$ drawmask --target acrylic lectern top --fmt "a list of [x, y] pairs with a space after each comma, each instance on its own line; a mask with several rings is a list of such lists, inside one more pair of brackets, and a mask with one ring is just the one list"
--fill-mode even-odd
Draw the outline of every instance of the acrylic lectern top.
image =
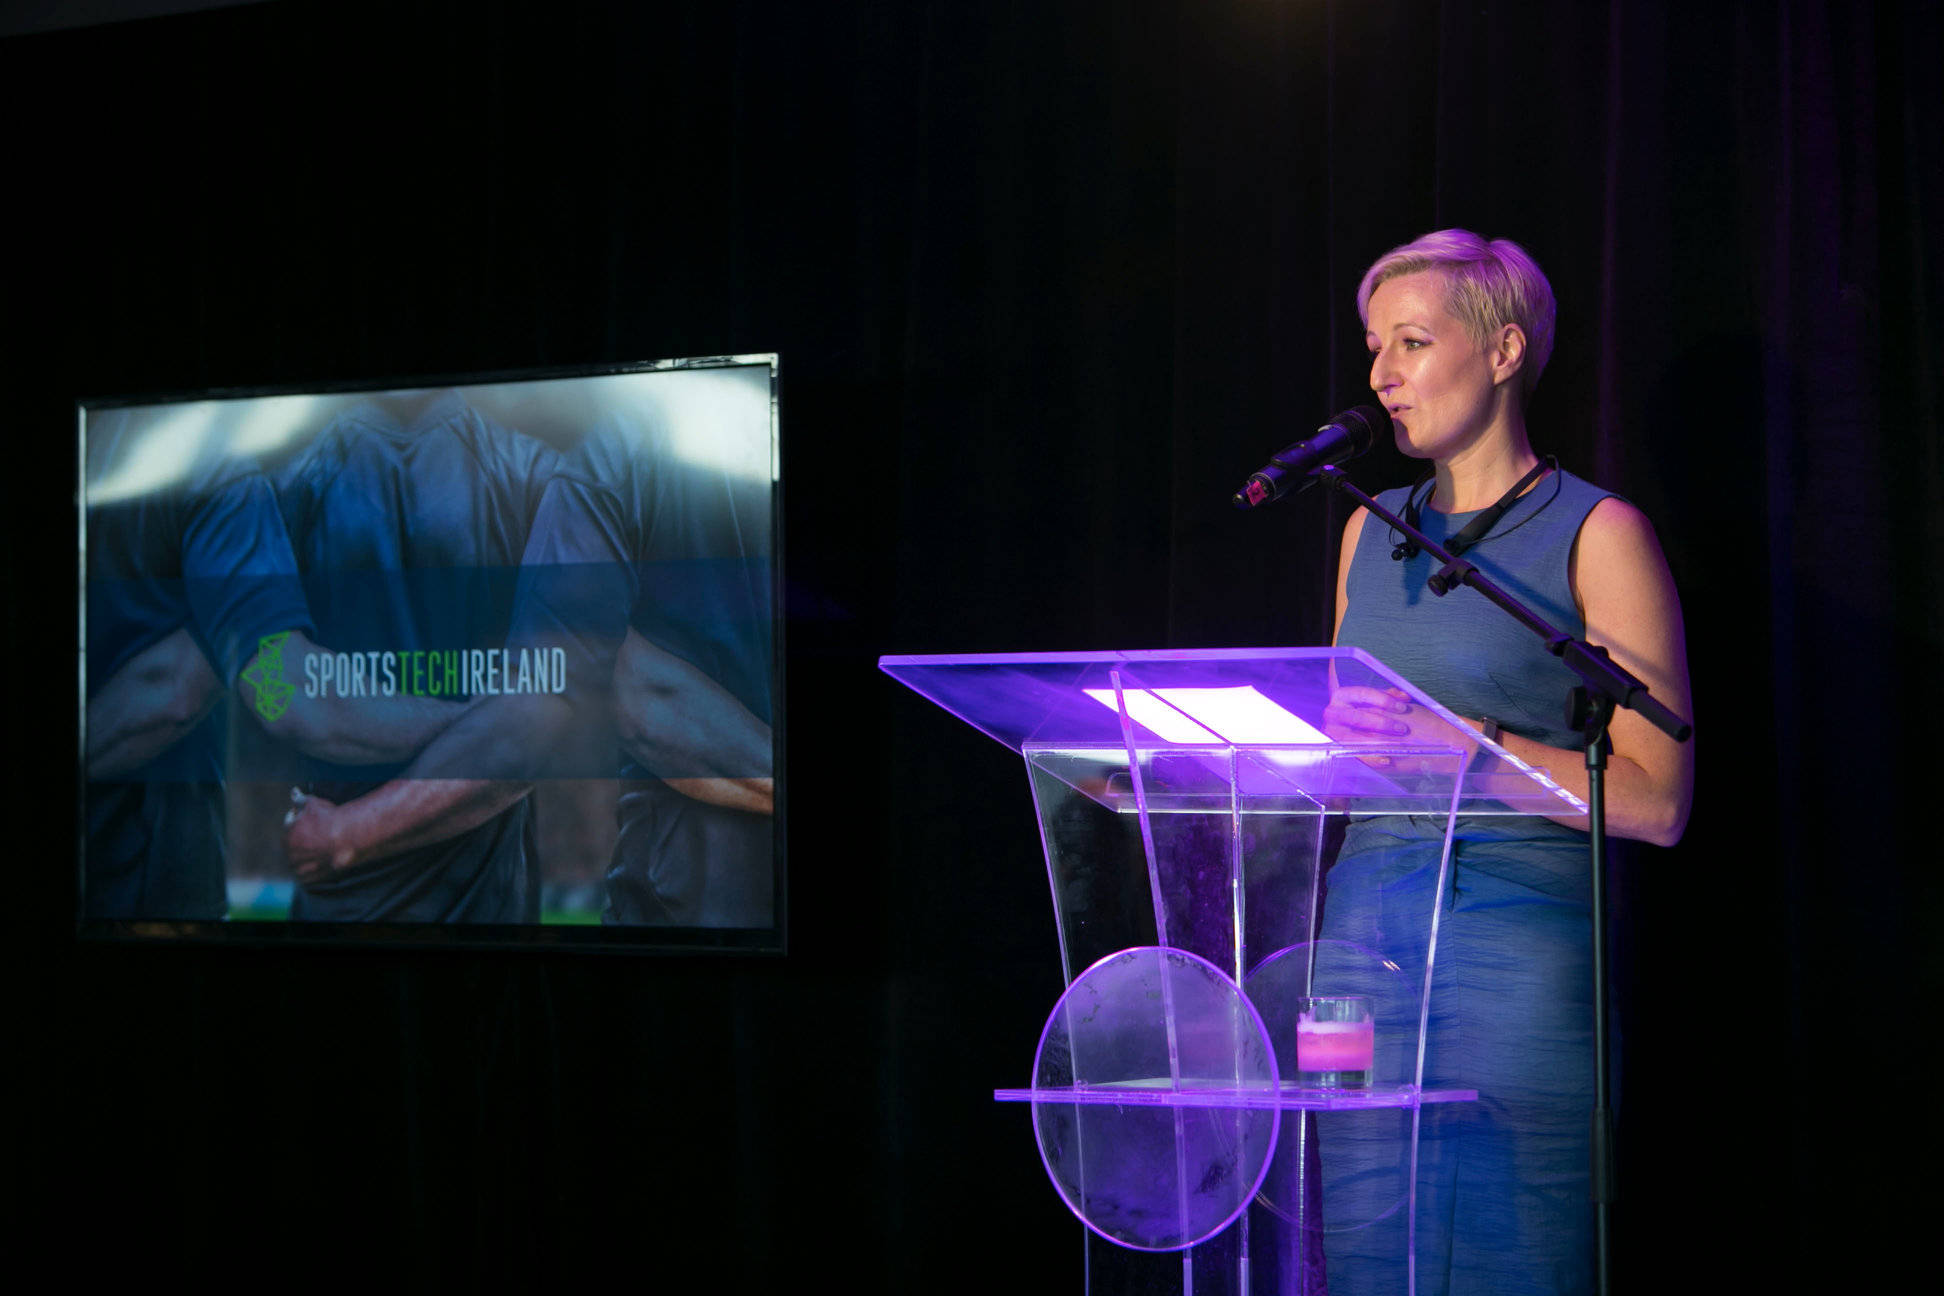
[[[1305, 808], [1376, 813], [1583, 814], [1585, 805], [1546, 776], [1484, 736], [1381, 662], [1355, 647], [1037, 653], [882, 657], [881, 670], [1100, 802], [1127, 811], [1129, 761], [1141, 763], [1151, 809], [1235, 794], [1251, 809], [1284, 813]], [[1339, 689], [1398, 690], [1413, 706], [1410, 735], [1377, 741], [1334, 722], [1329, 712]]]

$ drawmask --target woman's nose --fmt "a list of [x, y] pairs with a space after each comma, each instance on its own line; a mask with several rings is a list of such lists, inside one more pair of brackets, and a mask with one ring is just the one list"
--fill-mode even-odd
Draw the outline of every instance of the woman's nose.
[[1382, 394], [1395, 385], [1396, 378], [1388, 357], [1390, 351], [1386, 348], [1373, 354], [1369, 381], [1372, 391]]

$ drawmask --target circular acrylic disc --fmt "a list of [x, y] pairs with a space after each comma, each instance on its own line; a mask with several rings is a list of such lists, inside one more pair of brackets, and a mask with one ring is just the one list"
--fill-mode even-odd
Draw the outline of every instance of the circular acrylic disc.
[[[1066, 1203], [1088, 1227], [1116, 1244], [1143, 1250], [1174, 1250], [1196, 1245], [1226, 1228], [1252, 1200], [1274, 1154], [1280, 1115], [1276, 1107], [1227, 1105], [1224, 1095], [1273, 1095], [1279, 1086], [1275, 1052], [1253, 1006], [1229, 977], [1195, 954], [1171, 948], [1137, 947], [1108, 956], [1075, 978], [1048, 1018], [1035, 1062], [1035, 1132], [1048, 1173]], [[1059, 1095], [1077, 1092], [1091, 1098], [1125, 1097], [1125, 1101], [1060, 1101]]]

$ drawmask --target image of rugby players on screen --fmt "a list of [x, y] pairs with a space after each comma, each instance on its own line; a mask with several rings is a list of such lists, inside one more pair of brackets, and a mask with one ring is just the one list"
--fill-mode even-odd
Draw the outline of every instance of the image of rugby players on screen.
[[203, 426], [194, 454], [169, 457], [152, 454], [157, 425], [144, 411], [114, 410], [92, 415], [89, 425], [87, 544], [88, 587], [86, 728], [87, 824], [84, 914], [91, 919], [217, 920], [227, 915], [225, 782], [229, 695], [236, 689], [259, 724], [307, 756], [352, 763], [405, 759], [461, 712], [457, 704], [405, 698], [357, 711], [336, 700], [297, 698], [291, 685], [276, 685], [274, 661], [321, 652], [273, 488], [252, 457], [232, 452], [215, 418]]
[[[402, 695], [439, 700], [461, 713], [476, 708], [484, 689], [473, 665], [502, 650], [509, 632], [518, 570], [532, 518], [559, 456], [541, 442], [487, 421], [455, 392], [378, 397], [340, 413], [278, 477], [277, 496], [321, 638], [339, 651], [303, 664], [303, 689], [369, 706]], [[391, 785], [414, 790], [423, 773], [394, 767], [326, 769], [297, 792], [284, 837], [298, 881], [290, 916], [296, 921], [530, 923], [539, 920], [540, 873], [531, 814], [523, 789], [461, 823], [443, 822], [353, 846], [333, 842], [322, 859], [303, 850], [323, 836], [332, 808]], [[471, 752], [481, 765], [491, 765], [488, 752]]]
[[507, 658], [562, 659], [567, 688], [509, 691], [486, 699], [432, 743], [402, 776], [349, 802], [311, 796], [292, 813], [284, 842], [297, 878], [315, 888], [326, 879], [353, 876], [374, 853], [418, 847], [487, 821], [524, 797], [536, 778], [607, 774], [617, 739], [623, 760], [618, 841], [608, 871], [604, 923], [764, 928], [774, 914], [769, 481], [683, 460], [670, 444], [665, 421], [652, 413], [603, 416], [559, 467], [538, 506], [524, 557]]
[[87, 512], [86, 830], [83, 913], [96, 919], [220, 919], [227, 914], [224, 781], [227, 718], [221, 681], [238, 679], [265, 636], [312, 628], [293, 558], [269, 484], [253, 463], [213, 452], [200, 455], [169, 481], [132, 481], [145, 421], [127, 411], [110, 411], [89, 428], [90, 505]]
[[604, 922], [713, 927], [765, 927], [772, 922], [774, 900], [769, 482], [676, 454], [667, 420], [651, 409], [640, 420], [612, 414], [590, 431], [546, 496], [537, 559], [549, 568], [601, 573], [602, 583], [552, 581], [536, 592], [577, 597], [532, 600], [528, 615], [597, 671], [613, 660], [613, 711], [624, 757], [616, 850], [608, 872]]

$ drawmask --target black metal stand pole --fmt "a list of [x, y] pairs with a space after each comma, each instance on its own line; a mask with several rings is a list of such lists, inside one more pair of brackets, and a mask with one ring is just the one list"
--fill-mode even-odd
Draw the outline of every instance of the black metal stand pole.
[[1568, 720], [1584, 736], [1588, 777], [1589, 837], [1592, 893], [1595, 1103], [1591, 1136], [1591, 1195], [1595, 1208], [1595, 1254], [1598, 1291], [1603, 1296], [1610, 1291], [1610, 1208], [1615, 1195], [1614, 1142], [1608, 1070], [1608, 994], [1604, 780], [1607, 726], [1617, 706], [1631, 708], [1679, 743], [1690, 739], [1693, 726], [1653, 698], [1642, 681], [1612, 662], [1604, 648], [1564, 634], [1511, 597], [1461, 557], [1452, 554], [1354, 486], [1340, 468], [1328, 464], [1312, 474], [1348, 496], [1445, 565], [1426, 582], [1439, 597], [1461, 584], [1472, 588], [1543, 639], [1547, 648], [1584, 681], [1568, 701]]
[[1591, 1164], [1591, 1194], [1595, 1211], [1596, 1276], [1598, 1296], [1609, 1296], [1611, 1268], [1611, 1205], [1617, 1194], [1610, 1084], [1606, 891], [1605, 773], [1607, 752], [1606, 732], [1614, 707], [1610, 698], [1590, 698], [1585, 688], [1574, 688], [1569, 707], [1583, 734], [1588, 792], [1592, 903], [1591, 919], [1594, 1002], [1595, 1097], [1590, 1136]]

